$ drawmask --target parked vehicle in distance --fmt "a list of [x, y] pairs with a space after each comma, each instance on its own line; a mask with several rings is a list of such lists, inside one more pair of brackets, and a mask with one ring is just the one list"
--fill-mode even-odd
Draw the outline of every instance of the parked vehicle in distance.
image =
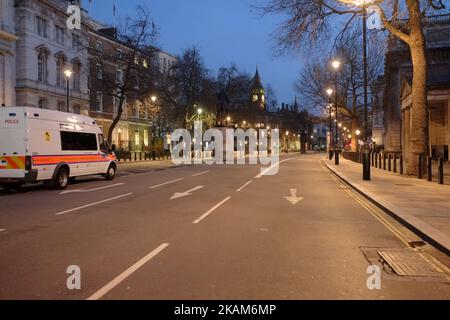
[[0, 111], [0, 185], [6, 189], [19, 189], [23, 184], [43, 182], [57, 189], [64, 189], [68, 186], [70, 179], [80, 176], [101, 174], [108, 180], [113, 180], [116, 174], [117, 166], [117, 161], [114, 151], [114, 146], [110, 148], [95, 120], [90, 117], [50, 110], [27, 107], [2, 107]]

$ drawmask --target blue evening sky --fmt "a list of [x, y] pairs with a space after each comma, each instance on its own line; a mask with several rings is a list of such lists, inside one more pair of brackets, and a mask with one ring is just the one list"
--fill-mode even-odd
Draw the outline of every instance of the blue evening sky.
[[[284, 102], [289, 103], [293, 101], [295, 94], [293, 83], [296, 78], [301, 66], [301, 58], [292, 56], [275, 57], [272, 50], [274, 43], [270, 37], [281, 18], [272, 16], [261, 17], [258, 13], [253, 11], [251, 5], [256, 3], [250, 0], [116, 0], [117, 20], [128, 15], [132, 15], [139, 4], [145, 4], [149, 9], [160, 31], [159, 45], [166, 51], [176, 55], [180, 53], [181, 49], [196, 45], [200, 50], [208, 68], [215, 74], [220, 67], [229, 65], [234, 61], [240, 69], [248, 72], [253, 76], [258, 63], [264, 85], [271, 84], [277, 95], [279, 103]], [[90, 13], [95, 19], [110, 24], [114, 23], [112, 11], [112, 0], [92, 0]], [[85, 9], [89, 10], [89, 0], [84, 0]]]

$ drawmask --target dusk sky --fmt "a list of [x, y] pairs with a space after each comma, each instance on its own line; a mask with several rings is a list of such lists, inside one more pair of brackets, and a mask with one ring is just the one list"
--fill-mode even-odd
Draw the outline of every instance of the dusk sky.
[[[182, 49], [194, 45], [199, 48], [209, 69], [215, 74], [220, 67], [229, 65], [234, 61], [241, 70], [254, 74], [257, 64], [265, 86], [270, 83], [276, 92], [279, 102], [292, 102], [295, 95], [293, 83], [301, 66], [301, 58], [292, 56], [275, 57], [272, 49], [274, 44], [271, 38], [271, 33], [275, 30], [280, 18], [272, 16], [261, 17], [257, 12], [252, 11], [252, 0], [155, 0], [148, 1], [139, 0], [116, 0], [117, 21], [128, 15], [132, 15], [139, 4], [144, 4], [149, 8], [160, 31], [159, 44], [163, 50], [175, 55], [179, 54]], [[92, 0], [90, 13], [95, 19], [109, 24], [113, 24], [112, 4], [113, 0]], [[85, 0], [85, 7], [89, 11], [89, 3]]]

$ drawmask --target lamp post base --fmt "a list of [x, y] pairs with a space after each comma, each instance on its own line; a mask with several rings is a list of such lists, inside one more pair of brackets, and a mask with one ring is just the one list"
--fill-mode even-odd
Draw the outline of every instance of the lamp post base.
[[339, 165], [339, 155], [340, 157], [339, 151], [335, 151], [335, 165]]
[[370, 153], [368, 149], [367, 148], [364, 150], [363, 165], [363, 180], [365, 181], [369, 181], [371, 180], [371, 176], [370, 159]]

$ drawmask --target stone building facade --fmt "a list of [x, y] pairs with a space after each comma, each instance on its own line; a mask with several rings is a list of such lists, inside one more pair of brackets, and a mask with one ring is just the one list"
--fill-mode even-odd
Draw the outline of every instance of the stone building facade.
[[16, 46], [17, 38], [15, 28], [15, 12], [14, 8], [15, 0], [0, 0], [0, 106], [15, 106], [15, 84]]
[[[87, 26], [83, 23], [81, 30], [69, 30], [66, 25], [67, 17], [66, 9], [70, 2], [63, 0], [23, 0], [15, 2], [15, 29], [17, 38], [16, 45], [16, 93], [16, 105], [44, 108], [70, 112], [87, 115], [89, 110], [89, 100], [87, 84], [87, 31]], [[69, 81], [69, 106], [66, 105], [67, 79], [65, 75], [65, 70], [72, 70], [72, 75]]]
[[[450, 14], [427, 17], [424, 28], [427, 44], [427, 56], [429, 67], [428, 95], [430, 115], [429, 130], [430, 153], [443, 155], [448, 148], [450, 141], [450, 133], [448, 123], [448, 89], [450, 85]], [[398, 153], [405, 152], [409, 146], [410, 114], [411, 95], [410, 86], [413, 73], [409, 49], [398, 40], [391, 39], [385, 62], [385, 81], [383, 110], [385, 131], [384, 136], [384, 146], [386, 151]]]

